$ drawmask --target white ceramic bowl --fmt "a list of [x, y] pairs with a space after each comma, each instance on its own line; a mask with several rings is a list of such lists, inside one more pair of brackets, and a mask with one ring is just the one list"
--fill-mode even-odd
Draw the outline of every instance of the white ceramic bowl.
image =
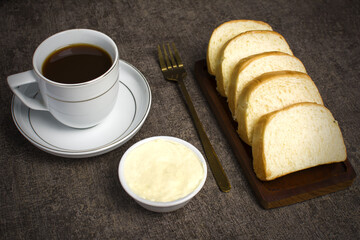
[[[184, 206], [200, 191], [204, 184], [206, 180], [207, 176], [207, 167], [206, 162], [203, 156], [198, 149], [191, 144], [185, 141], [178, 138], [165, 136], [157, 136], [141, 140], [132, 146], [125, 152], [120, 161], [118, 171], [120, 182], [125, 191], [140, 205], [146, 209], [151, 211], [158, 212], [169, 212], [174, 211]], [[204, 171], [203, 178], [198, 186], [190, 193], [184, 197], [173, 201], [165, 202], [161, 202], [151, 201], [143, 198], [134, 193], [131, 189], [127, 184], [124, 175], [124, 166], [128, 156], [129, 152], [142, 144], [157, 139], [161, 139], [176, 142], [181, 144], [185, 146], [189, 149], [193, 151], [201, 162]]]

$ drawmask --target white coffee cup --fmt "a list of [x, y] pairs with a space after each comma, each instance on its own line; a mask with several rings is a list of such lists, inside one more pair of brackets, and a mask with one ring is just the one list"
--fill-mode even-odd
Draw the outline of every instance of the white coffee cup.
[[[35, 51], [33, 57], [33, 70], [27, 71], [9, 76], [7, 79], [9, 86], [16, 96], [28, 107], [35, 110], [49, 111], [58, 121], [68, 126], [76, 128], [88, 128], [96, 125], [106, 118], [113, 108], [117, 99], [119, 84], [118, 78], [119, 76], [119, 59], [117, 46], [111, 38], [104, 34], [95, 30], [83, 29], [73, 29], [58, 33], [48, 38], [41, 43]], [[67, 84], [56, 82], [46, 78], [42, 73], [42, 66], [47, 57], [55, 51], [62, 48], [74, 44], [88, 44], [97, 46], [106, 51], [110, 56], [112, 60], [112, 65], [104, 74], [92, 80], [81, 83]], [[34, 98], [26, 95], [18, 88], [23, 85], [37, 83], [40, 91], [41, 98]]]

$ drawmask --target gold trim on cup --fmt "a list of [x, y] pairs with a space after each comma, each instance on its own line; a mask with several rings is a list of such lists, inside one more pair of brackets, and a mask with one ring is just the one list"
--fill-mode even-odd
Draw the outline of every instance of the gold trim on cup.
[[116, 84], [119, 80], [119, 76], [118, 75], [117, 79], [111, 87], [107, 90], [99, 95], [92, 98], [83, 100], [75, 101], [67, 101], [58, 99], [47, 94], [48, 97], [52, 99], [60, 102], [69, 103], [78, 103], [85, 102], [93, 100], [102, 96], [111, 90]]

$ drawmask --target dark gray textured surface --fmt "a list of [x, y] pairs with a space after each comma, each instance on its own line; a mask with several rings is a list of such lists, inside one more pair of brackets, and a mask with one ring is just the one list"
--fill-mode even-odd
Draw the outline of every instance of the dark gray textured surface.
[[[257, 202], [230, 148], [194, 79], [193, 68], [195, 61], [205, 58], [207, 44], [213, 29], [225, 21], [235, 19], [252, 19], [265, 21], [285, 37], [296, 56], [302, 60], [309, 74], [317, 85], [325, 103], [339, 122], [348, 152], [348, 158], [359, 176], [360, 140], [360, 79], [360, 2], [356, 0], [323, 1], [319, 0], [291, 1], [282, 0], [274, 1], [176, 1], [172, 2], [160, 1], [5, 1], [0, 1], [0, 97], [1, 101], [0, 110], [0, 239], [236, 239], [355, 239], [360, 237], [360, 185], [358, 177], [349, 189], [293, 205], [271, 210], [263, 210]], [[143, 127], [133, 139], [112, 152], [93, 158], [75, 160], [52, 156], [39, 150], [29, 143], [18, 131], [12, 121], [10, 106], [12, 95], [6, 83], [6, 76], [31, 69], [31, 57], [37, 45], [49, 35], [71, 28], [90, 28], [104, 32], [114, 39], [118, 46], [121, 58], [136, 66], [146, 77], [151, 87], [153, 99], [151, 111]], [[167, 135], [183, 138], [202, 150], [201, 145], [179, 91], [175, 85], [164, 80], [158, 66], [156, 51], [157, 43], [175, 41], [189, 74], [185, 81], [201, 120], [232, 184], [231, 193], [220, 193], [210, 173], [203, 189], [185, 208], [169, 214], [158, 214], [146, 211], [135, 203], [121, 188], [117, 175], [118, 163], [125, 150], [139, 140], [156, 135]]]

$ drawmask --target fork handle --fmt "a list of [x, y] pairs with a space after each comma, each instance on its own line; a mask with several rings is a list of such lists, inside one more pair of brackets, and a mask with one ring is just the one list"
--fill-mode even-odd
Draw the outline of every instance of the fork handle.
[[185, 86], [183, 79], [179, 79], [178, 81], [181, 92], [184, 97], [197, 131], [199, 135], [201, 141], [211, 170], [215, 179], [217, 184], [221, 191], [226, 192], [230, 192], [231, 186], [226, 174], [209, 140], [201, 122], [200, 121], [197, 114], [191, 99]]

